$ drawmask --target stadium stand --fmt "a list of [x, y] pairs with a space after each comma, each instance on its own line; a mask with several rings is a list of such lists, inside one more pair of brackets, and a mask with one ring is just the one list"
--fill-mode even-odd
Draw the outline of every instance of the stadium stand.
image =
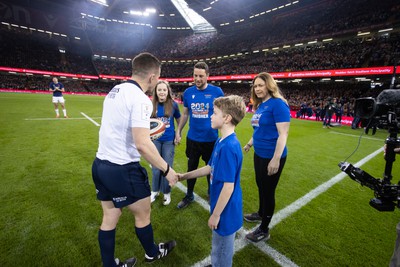
[[[74, 28], [75, 33], [80, 33], [81, 39], [68, 38], [6, 25], [0, 26], [0, 66], [27, 69], [99, 76], [101, 75], [130, 76], [130, 58], [142, 51], [151, 51], [163, 60], [162, 78], [176, 78], [191, 77], [194, 60], [207, 60], [210, 66], [211, 75], [255, 74], [262, 71], [277, 72], [357, 68], [398, 65], [400, 61], [400, 4], [393, 0], [382, 2], [378, 7], [373, 0], [352, 1], [348, 0], [337, 1], [327, 0], [324, 1], [302, 1], [299, 6], [253, 22], [233, 27], [220, 28], [217, 33], [192, 34], [187, 32], [146, 30], [141, 29], [129, 30], [125, 27], [104, 28], [100, 27], [88, 27], [82, 19], [82, 26]], [[317, 80], [306, 79], [300, 82], [283, 81], [280, 85], [293, 109], [298, 109], [303, 101], [312, 105], [321, 102], [328, 97], [335, 97], [343, 103], [352, 103], [356, 97], [376, 95], [380, 88], [389, 87], [387, 81], [372, 91], [370, 83], [357, 83], [353, 81], [338, 84], [331, 82], [322, 83]], [[1, 73], [1, 88], [18, 89], [47, 90], [49, 78], [37, 75], [18, 75]], [[99, 79], [91, 80], [66, 78], [62, 80], [68, 91], [97, 93], [106, 92], [118, 81]], [[241, 94], [248, 100], [249, 84], [245, 83], [219, 83], [227, 93]], [[178, 96], [187, 85], [177, 83], [171, 85]], [[356, 36], [360, 31], [373, 31], [368, 36]], [[389, 33], [377, 31], [384, 28], [393, 28]], [[323, 38], [333, 37], [334, 41], [324, 42]], [[309, 44], [309, 40], [319, 40], [315, 43]], [[291, 47], [282, 48], [283, 44]]]

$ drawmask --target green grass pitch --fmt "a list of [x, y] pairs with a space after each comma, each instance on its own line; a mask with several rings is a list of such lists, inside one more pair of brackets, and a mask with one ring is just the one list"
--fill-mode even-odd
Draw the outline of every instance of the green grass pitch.
[[[97, 149], [99, 127], [82, 115], [82, 112], [100, 124], [103, 97], [70, 95], [65, 96], [69, 119], [56, 119], [50, 94], [0, 93], [0, 194], [1, 198], [0, 213], [0, 266], [102, 266], [97, 240], [97, 233], [101, 220], [101, 210], [91, 178], [91, 165]], [[361, 186], [347, 176], [296, 210], [290, 213], [271, 228], [271, 238], [266, 244], [298, 266], [387, 266], [393, 251], [396, 235], [395, 227], [399, 220], [398, 209], [394, 212], [379, 212], [368, 205], [369, 199], [373, 197], [373, 192], [368, 188]], [[288, 143], [288, 159], [277, 190], [276, 213], [283, 213], [284, 209], [333, 177], [341, 173], [337, 165], [355, 150], [361, 130], [353, 130], [346, 126], [323, 130], [322, 123], [292, 119]], [[175, 207], [185, 194], [175, 186], [172, 192], [172, 203], [164, 208], [159, 198], [152, 205], [152, 222], [157, 242], [173, 239], [177, 240], [177, 247], [171, 255], [151, 266], [192, 266], [209, 256], [211, 247], [211, 232], [207, 225], [208, 211], [196, 203], [181, 211]], [[123, 259], [135, 255], [139, 260], [137, 266], [145, 266], [144, 253], [134, 233], [133, 218], [125, 209], [117, 229], [116, 257]], [[251, 151], [245, 155], [241, 178], [244, 212], [254, 212], [258, 205], [258, 195], [255, 183]], [[233, 266], [281, 266], [274, 259], [257, 246], [244, 241], [244, 247], [235, 253]], [[379, 129], [375, 136], [364, 135], [358, 150], [348, 161], [354, 164], [382, 147], [388, 132]], [[378, 179], [382, 177], [385, 164], [382, 152], [360, 167]], [[253, 133], [250, 125], [251, 113], [237, 126], [237, 135], [243, 146]], [[185, 144], [181, 143], [176, 149], [174, 168], [179, 172], [185, 172], [187, 162], [184, 153]], [[206, 197], [206, 179], [202, 178], [197, 181], [195, 192], [202, 198]], [[400, 165], [397, 160], [392, 167], [393, 183], [400, 181]], [[245, 223], [244, 230], [250, 230], [255, 224]], [[142, 162], [147, 169], [151, 173], [147, 162]]]

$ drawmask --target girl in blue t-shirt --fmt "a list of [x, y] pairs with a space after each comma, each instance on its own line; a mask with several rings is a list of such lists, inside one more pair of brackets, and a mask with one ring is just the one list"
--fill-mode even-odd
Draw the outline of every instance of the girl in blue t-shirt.
[[244, 215], [245, 220], [251, 222], [261, 222], [261, 225], [255, 230], [246, 235], [246, 238], [251, 241], [256, 242], [269, 239], [269, 227], [275, 208], [275, 191], [282, 171], [286, 161], [287, 150], [286, 145], [289, 130], [290, 120], [290, 110], [287, 102], [282, 95], [275, 80], [270, 74], [264, 72], [257, 75], [253, 80], [251, 92], [251, 97], [253, 100], [255, 113], [252, 118], [251, 123], [254, 130], [252, 137], [244, 147], [246, 153], [254, 145], [254, 164], [256, 180], [259, 196], [259, 207], [258, 211], [253, 213]]
[[[175, 146], [174, 142], [175, 136], [175, 127], [174, 118], [179, 125], [181, 114], [177, 103], [173, 100], [171, 88], [166, 81], [159, 81], [156, 86], [153, 92], [153, 111], [151, 117], [160, 119], [166, 124], [166, 129], [163, 135], [158, 139], [153, 141], [160, 154], [167, 163], [172, 167], [175, 151]], [[163, 205], [169, 205], [171, 201], [171, 189], [168, 180], [164, 177], [159, 169], [152, 167], [152, 183], [151, 202], [154, 202], [160, 191], [163, 193], [164, 198]]]

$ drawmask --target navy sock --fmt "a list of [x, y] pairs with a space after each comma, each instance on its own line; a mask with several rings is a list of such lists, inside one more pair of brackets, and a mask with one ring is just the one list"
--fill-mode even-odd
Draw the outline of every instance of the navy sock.
[[145, 251], [148, 256], [153, 257], [157, 255], [159, 251], [159, 250], [158, 246], [154, 243], [154, 239], [152, 226], [151, 223], [143, 228], [139, 228], [135, 227], [135, 232]]
[[98, 234], [98, 238], [103, 265], [105, 267], [115, 267], [116, 265], [114, 257], [115, 241], [115, 239], [116, 229], [105, 231], [99, 229]]

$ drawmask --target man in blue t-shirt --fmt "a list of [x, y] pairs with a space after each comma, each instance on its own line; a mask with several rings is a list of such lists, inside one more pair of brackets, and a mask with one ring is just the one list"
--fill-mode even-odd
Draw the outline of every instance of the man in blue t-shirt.
[[[204, 62], [198, 62], [194, 67], [194, 81], [195, 85], [187, 88], [183, 94], [183, 114], [176, 133], [175, 143], [179, 144], [181, 140], [181, 132], [189, 118], [189, 128], [186, 141], [186, 155], [188, 159], [188, 172], [197, 169], [201, 157], [206, 164], [210, 160], [212, 151], [215, 143], [218, 137], [218, 130], [211, 127], [211, 118], [214, 108], [213, 103], [214, 99], [223, 96], [224, 94], [221, 88], [207, 83], [209, 75], [209, 70], [208, 65]], [[197, 179], [192, 179], [187, 181], [187, 192], [182, 201], [178, 203], [177, 207], [181, 209], [187, 207], [194, 199], [194, 187]], [[208, 196], [210, 185], [210, 176], [207, 174], [208, 188]]]

